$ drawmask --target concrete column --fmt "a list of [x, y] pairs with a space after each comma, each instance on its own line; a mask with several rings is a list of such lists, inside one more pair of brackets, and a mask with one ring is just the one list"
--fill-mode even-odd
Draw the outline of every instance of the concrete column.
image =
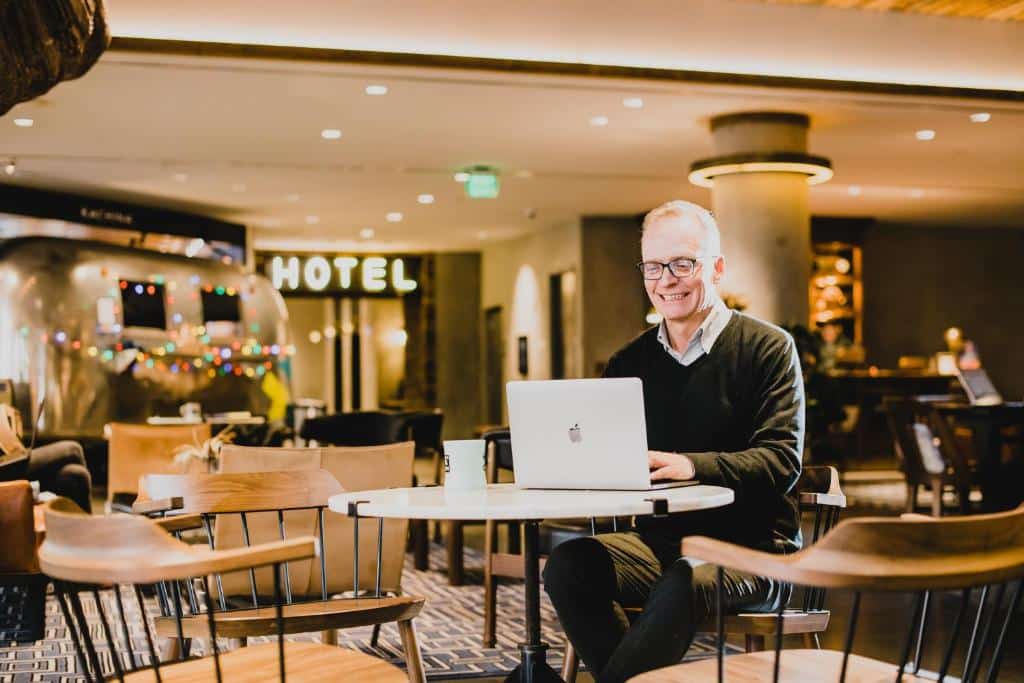
[[808, 287], [811, 253], [810, 242], [809, 181], [822, 182], [831, 177], [829, 161], [807, 155], [807, 130], [810, 122], [806, 115], [776, 112], [751, 112], [715, 117], [711, 125], [717, 157], [694, 163], [690, 181], [712, 187], [712, 209], [722, 233], [722, 249], [726, 259], [726, 273], [719, 288], [723, 294], [739, 296], [748, 302], [747, 312], [775, 324], [808, 323]]

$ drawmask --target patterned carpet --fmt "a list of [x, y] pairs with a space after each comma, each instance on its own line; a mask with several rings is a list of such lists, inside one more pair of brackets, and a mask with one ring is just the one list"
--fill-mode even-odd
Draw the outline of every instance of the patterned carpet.
[[[497, 648], [481, 647], [483, 611], [482, 572], [471, 568], [482, 566], [481, 553], [466, 549], [467, 586], [450, 587], [443, 572], [444, 548], [436, 546], [431, 549], [431, 571], [418, 572], [407, 562], [402, 585], [408, 593], [427, 597], [426, 605], [415, 621], [428, 678], [435, 680], [469, 679], [505, 675], [518, 663], [518, 642], [524, 637], [523, 586], [519, 581], [502, 584], [498, 591], [498, 609]], [[77, 667], [73, 646], [53, 595], [47, 599], [45, 639], [31, 645], [17, 645], [6, 641], [0, 648], [0, 683], [60, 683], [82, 680], [73, 673]], [[383, 626], [377, 649], [369, 648], [371, 628], [350, 629], [339, 633], [339, 645], [375, 654], [398, 665], [403, 665], [401, 642], [395, 625]], [[565, 641], [552, 607], [542, 591], [542, 631], [545, 641], [552, 645], [547, 659], [557, 670], [561, 665]], [[95, 638], [102, 642], [100, 623], [91, 599], [83, 599], [83, 606], [90, 619]], [[691, 649], [688, 658], [697, 658], [714, 654], [713, 641], [700, 639]], [[138, 652], [146, 647], [140, 621], [129, 614], [129, 621], [134, 627], [132, 638]], [[105, 668], [110, 669], [109, 652], [101, 652]], [[156, 609], [154, 600], [147, 603], [147, 611], [154, 615]], [[295, 640], [313, 640], [320, 636], [302, 635]]]

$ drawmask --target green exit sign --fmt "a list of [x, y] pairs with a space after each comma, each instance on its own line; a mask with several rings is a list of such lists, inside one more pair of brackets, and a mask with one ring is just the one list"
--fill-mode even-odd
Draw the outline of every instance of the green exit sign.
[[471, 198], [497, 198], [499, 193], [500, 186], [498, 177], [492, 173], [471, 172], [469, 177], [465, 184], [466, 194]]

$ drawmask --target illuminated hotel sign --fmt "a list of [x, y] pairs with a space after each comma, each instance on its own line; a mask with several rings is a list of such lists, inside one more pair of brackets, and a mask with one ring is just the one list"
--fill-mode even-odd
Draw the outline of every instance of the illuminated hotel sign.
[[416, 277], [419, 270], [419, 258], [337, 254], [286, 254], [265, 253], [257, 255], [261, 270], [281, 292], [368, 295], [400, 295], [414, 291], [418, 285]]

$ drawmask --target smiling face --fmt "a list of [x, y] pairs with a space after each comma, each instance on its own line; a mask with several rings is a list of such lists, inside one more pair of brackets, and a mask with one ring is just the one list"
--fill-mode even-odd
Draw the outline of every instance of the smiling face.
[[684, 213], [670, 212], [652, 219], [646, 223], [641, 243], [643, 260], [667, 263], [680, 258], [699, 259], [694, 274], [686, 278], [677, 278], [666, 267], [659, 280], [644, 280], [646, 291], [653, 306], [668, 323], [681, 323], [693, 320], [701, 321], [705, 313], [718, 301], [717, 284], [724, 271], [724, 260], [718, 252], [717, 240], [709, 239], [708, 230], [696, 215]]

